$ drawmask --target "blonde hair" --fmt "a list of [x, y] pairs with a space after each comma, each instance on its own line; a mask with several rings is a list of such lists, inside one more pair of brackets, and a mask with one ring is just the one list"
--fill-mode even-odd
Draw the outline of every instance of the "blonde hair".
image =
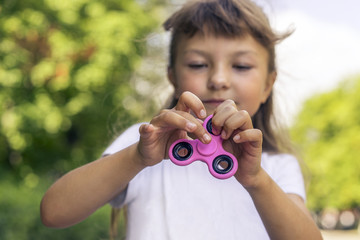
[[[127, 215], [127, 209], [126, 207], [118, 208], [114, 208], [114, 206], [111, 210], [111, 222], [110, 226], [109, 233], [110, 240], [113, 240], [118, 239], [119, 236], [118, 231], [118, 227], [119, 219], [123, 218], [126, 219]], [[124, 229], [126, 229], [126, 220], [125, 223]]]

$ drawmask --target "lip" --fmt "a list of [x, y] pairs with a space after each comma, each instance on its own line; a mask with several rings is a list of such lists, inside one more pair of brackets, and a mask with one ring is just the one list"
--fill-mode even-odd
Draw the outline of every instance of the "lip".
[[204, 104], [217, 105], [215, 106], [219, 105], [225, 101], [226, 100], [220, 99], [207, 99], [209, 100], [204, 100], [203, 102]]
[[[206, 104], [208, 105], [217, 107], [219, 105], [225, 101], [227, 100], [224, 99], [209, 99], [201, 101], [204, 103], [202, 104]], [[234, 103], [238, 106], [240, 104], [237, 102]]]

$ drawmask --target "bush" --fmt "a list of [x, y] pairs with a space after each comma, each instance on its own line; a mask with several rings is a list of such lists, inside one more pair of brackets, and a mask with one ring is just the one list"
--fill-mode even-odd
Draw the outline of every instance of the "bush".
[[[39, 175], [46, 173], [51, 169], [53, 175], [60, 174], [99, 157], [104, 148], [112, 139], [116, 132], [143, 118], [152, 109], [150, 101], [145, 104], [134, 100], [137, 94], [130, 81], [130, 77], [140, 62], [145, 50], [147, 34], [155, 28], [157, 23], [156, 19], [135, 1], [127, 0], [115, 1], [79, 0], [72, 1], [30, 0], [25, 1], [5, 0], [0, 7], [0, 134], [0, 170], [13, 173], [19, 178], [25, 177], [20, 173], [29, 169]], [[106, 126], [119, 124], [114, 131]]]
[[359, 145], [360, 139], [360, 78], [358, 77], [344, 82], [336, 89], [330, 92], [315, 96], [307, 101], [296, 122], [292, 130], [292, 135], [294, 139], [301, 148], [304, 155], [304, 159], [310, 170], [311, 174], [311, 182], [309, 187], [308, 200], [309, 207], [315, 210], [327, 208], [336, 208], [341, 210], [353, 208], [360, 206], [360, 162], [358, 158], [360, 151]]
[[[109, 235], [108, 231], [110, 224], [110, 216], [111, 208], [108, 206], [104, 206], [87, 219], [84, 221], [72, 227], [65, 229], [51, 229], [42, 225], [40, 218], [39, 209], [41, 198], [47, 187], [45, 184], [40, 184], [34, 188], [29, 177], [28, 180], [20, 183], [15, 183], [14, 181], [4, 180], [0, 182], [0, 187], [1, 191], [0, 198], [0, 239], [5, 240], [49, 239], [54, 240], [61, 239], [61, 240], [96, 239], [109, 239]], [[125, 226], [122, 220], [119, 225], [120, 230]], [[119, 232], [120, 236], [124, 234], [123, 232]]]
[[55, 230], [46, 228], [40, 223], [39, 210], [40, 200], [47, 188], [57, 177], [74, 168], [96, 159], [119, 131], [137, 121], [142, 120], [153, 109], [151, 100], [142, 102], [130, 79], [146, 50], [146, 37], [158, 24], [157, 16], [151, 13], [146, 2], [157, 5], [160, 1], [107, 0], [109, 1], [85, 0], [64, 1], [60, 0], [4, 0], [0, 5], [0, 239], [107, 239], [110, 213], [109, 207], [105, 207], [83, 222], [69, 229]]

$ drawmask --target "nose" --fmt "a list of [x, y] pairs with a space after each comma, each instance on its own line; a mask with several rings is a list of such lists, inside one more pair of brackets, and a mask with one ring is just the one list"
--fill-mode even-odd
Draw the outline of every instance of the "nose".
[[230, 87], [230, 80], [227, 72], [224, 66], [218, 65], [220, 66], [215, 66], [210, 73], [209, 79], [208, 82], [208, 88], [213, 90], [217, 90], [226, 89]]

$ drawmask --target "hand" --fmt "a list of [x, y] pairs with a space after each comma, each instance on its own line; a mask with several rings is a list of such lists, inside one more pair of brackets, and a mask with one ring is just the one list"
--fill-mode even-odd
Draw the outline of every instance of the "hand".
[[[149, 124], [144, 124], [139, 128], [140, 138], [138, 145], [138, 152], [140, 156], [140, 164], [147, 166], [152, 166], [162, 161], [163, 159], [168, 158], [168, 150], [171, 144], [178, 139], [190, 139], [188, 133], [194, 134], [193, 135], [205, 144], [211, 141], [211, 137], [203, 127], [201, 121], [197, 118], [204, 119], [206, 116], [206, 111], [200, 99], [190, 92], [184, 92], [180, 97], [176, 106], [172, 109], [163, 110], [151, 120]], [[195, 115], [194, 117], [191, 113]]]
[[234, 176], [244, 187], [251, 187], [256, 185], [261, 171], [261, 165], [262, 143], [263, 139], [262, 132], [258, 129], [253, 128], [251, 117], [246, 110], [238, 110], [236, 104], [231, 100], [226, 100], [216, 108], [212, 121], [213, 129], [214, 134], [221, 134], [221, 136], [224, 140], [223, 145], [225, 150], [232, 152], [238, 161], [238, 170]]

